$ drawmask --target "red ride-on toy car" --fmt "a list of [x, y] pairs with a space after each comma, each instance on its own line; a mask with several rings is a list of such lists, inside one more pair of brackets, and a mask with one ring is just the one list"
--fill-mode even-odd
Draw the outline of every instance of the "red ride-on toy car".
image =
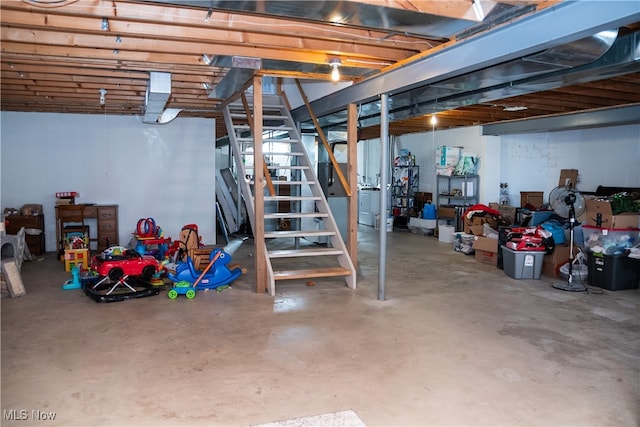
[[115, 281], [119, 280], [126, 275], [129, 276], [139, 276], [148, 281], [152, 279], [154, 275], [162, 270], [160, 264], [156, 258], [152, 256], [139, 254], [137, 251], [119, 246], [114, 246], [107, 249], [100, 254], [93, 257], [90, 264], [91, 269], [97, 272], [99, 276], [107, 276], [110, 280]]
[[114, 246], [105, 250], [91, 259], [90, 268], [98, 274], [101, 278], [95, 285], [85, 287], [85, 293], [97, 302], [108, 302], [121, 301], [125, 299], [156, 295], [160, 293], [158, 289], [151, 285], [150, 281], [156, 274], [161, 272], [163, 268], [155, 257], [148, 255], [141, 255], [133, 249], [118, 246]]

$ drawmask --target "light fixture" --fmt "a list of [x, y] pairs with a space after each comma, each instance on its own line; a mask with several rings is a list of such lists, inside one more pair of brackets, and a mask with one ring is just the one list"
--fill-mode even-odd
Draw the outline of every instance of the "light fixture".
[[335, 82], [339, 81], [340, 79], [340, 74], [339, 67], [341, 64], [341, 60], [338, 58], [334, 58], [329, 61], [329, 65], [332, 67], [331, 76], [331, 80]]
[[213, 62], [214, 58], [213, 56], [209, 56], [205, 54], [202, 54], [202, 58], [204, 63], [207, 65], [211, 65]]
[[505, 106], [503, 109], [503, 111], [513, 112], [526, 110], [529, 108], [525, 106]]
[[430, 119], [430, 122], [432, 126], [435, 126], [437, 123], [437, 118], [435, 114], [433, 114]]
[[101, 26], [101, 30], [106, 31], [110, 30], [109, 29], [109, 23], [107, 18], [106, 17], [102, 19]]
[[104, 106], [106, 101], [106, 98], [107, 90], [103, 88], [99, 89], [100, 96], [99, 100], [100, 106]]
[[483, 11], [482, 6], [480, 3], [480, 0], [472, 0], [472, 7], [478, 21], [483, 21], [485, 16]]

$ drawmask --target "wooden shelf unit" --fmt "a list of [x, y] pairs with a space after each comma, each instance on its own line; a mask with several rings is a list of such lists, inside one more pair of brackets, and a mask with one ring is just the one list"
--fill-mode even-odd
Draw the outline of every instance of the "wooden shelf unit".
[[6, 233], [14, 235], [19, 232], [20, 228], [41, 230], [40, 235], [33, 235], [25, 232], [25, 240], [31, 254], [34, 255], [41, 255], [46, 251], [45, 240], [45, 235], [44, 214], [39, 214], [37, 215], [11, 215], [6, 217]]

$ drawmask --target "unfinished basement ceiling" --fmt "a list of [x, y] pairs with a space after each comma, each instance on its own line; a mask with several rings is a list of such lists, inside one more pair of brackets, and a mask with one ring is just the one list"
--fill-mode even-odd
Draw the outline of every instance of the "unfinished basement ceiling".
[[[367, 94], [376, 87], [385, 88], [398, 72], [471, 42], [495, 31], [514, 27], [513, 38], [521, 21], [566, 5], [560, 1], [500, 1], [478, 0], [440, 1], [376, 0], [342, 1], [142, 1], [10, 0], [0, 3], [2, 62], [1, 102], [3, 111], [144, 115], [146, 94], [152, 72], [171, 73], [171, 93], [165, 106], [179, 117], [218, 117], [217, 136], [226, 134], [218, 107], [225, 99], [212, 96], [234, 66], [234, 59], [259, 59], [261, 74], [306, 80], [329, 80], [330, 60], [341, 59], [342, 80], [355, 82], [345, 96], [335, 94], [340, 101], [356, 102], [361, 86]], [[390, 91], [395, 110], [391, 113], [390, 133], [394, 135], [431, 130], [427, 115], [440, 109], [438, 129], [495, 123], [517, 119], [554, 116], [574, 112], [640, 106], [640, 71], [637, 50], [624, 66], [607, 66], [607, 72], [597, 73], [592, 69], [582, 70], [582, 78], [574, 78], [554, 57], [551, 72], [565, 73], [551, 83], [550, 77], [517, 75], [516, 71], [525, 63], [530, 70], [548, 64], [516, 57], [522, 63], [497, 62], [472, 71], [486, 83], [499, 74], [501, 81], [481, 87], [469, 87], [472, 73], [411, 83], [407, 88]], [[602, 28], [569, 41], [589, 40], [588, 58], [581, 57], [576, 69], [601, 59], [611, 52], [622, 37], [637, 40], [640, 18], [640, 7], [635, 8], [618, 28]], [[379, 136], [374, 101], [360, 101], [362, 138]], [[615, 32], [614, 42], [602, 51], [593, 48], [595, 34], [605, 30]], [[603, 3], [611, 10], [634, 2], [595, 1], [576, 6], [586, 11], [591, 6], [597, 14]], [[342, 126], [340, 111], [320, 114], [327, 125]], [[528, 84], [527, 90], [505, 90], [515, 82]], [[522, 38], [541, 38], [548, 29], [540, 27], [537, 35], [521, 34]], [[634, 41], [627, 41], [622, 50], [632, 48]], [[514, 106], [528, 109], [504, 110]], [[501, 66], [499, 73], [491, 68]]]

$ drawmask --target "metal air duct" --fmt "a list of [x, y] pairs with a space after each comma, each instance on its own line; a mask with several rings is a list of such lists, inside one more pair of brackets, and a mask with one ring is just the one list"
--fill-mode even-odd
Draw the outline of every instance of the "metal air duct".
[[167, 102], [171, 94], [171, 73], [163, 72], [150, 72], [150, 78], [146, 93], [145, 102], [145, 113], [142, 120], [145, 123], [157, 123], [159, 118], [163, 113]]

